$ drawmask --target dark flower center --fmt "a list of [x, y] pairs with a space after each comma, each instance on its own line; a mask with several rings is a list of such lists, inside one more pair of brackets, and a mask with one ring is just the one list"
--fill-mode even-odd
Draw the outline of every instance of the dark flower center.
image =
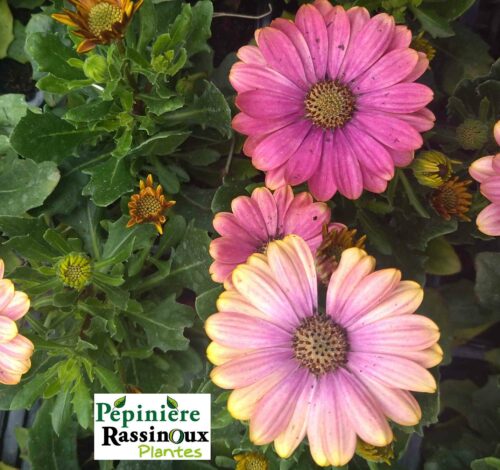
[[100, 36], [103, 32], [112, 31], [112, 26], [116, 23], [121, 21], [121, 11], [118, 6], [105, 2], [101, 2], [92, 7], [89, 13], [88, 22], [89, 30], [96, 36]]
[[334, 371], [341, 367], [345, 366], [349, 349], [348, 339], [346, 330], [332, 320], [329, 316], [323, 315], [315, 315], [302, 321], [294, 334], [293, 345], [295, 358], [299, 361], [302, 366], [308, 368], [314, 375], [322, 375], [326, 373]]
[[314, 124], [325, 129], [335, 129], [343, 126], [352, 118], [355, 108], [355, 97], [349, 88], [337, 81], [327, 80], [316, 83], [309, 91], [305, 99], [306, 117], [312, 120]]
[[155, 216], [159, 214], [162, 210], [162, 206], [158, 199], [151, 195], [145, 195], [140, 198], [137, 202], [137, 215], [142, 218], [147, 218], [151, 216]]

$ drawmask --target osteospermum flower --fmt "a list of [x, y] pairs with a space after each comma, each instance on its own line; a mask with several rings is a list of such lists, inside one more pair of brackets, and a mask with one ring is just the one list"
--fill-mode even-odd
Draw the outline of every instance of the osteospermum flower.
[[256, 452], [248, 452], [246, 453], [238, 454], [233, 457], [236, 462], [236, 470], [269, 470], [269, 463], [267, 458], [263, 454]]
[[121, 39], [124, 35], [126, 29], [134, 14], [144, 1], [139, 0], [134, 3], [132, 0], [68, 0], [76, 7], [76, 11], [64, 9], [62, 13], [53, 14], [52, 18], [62, 23], [75, 28], [72, 33], [77, 36], [83, 38], [77, 48], [77, 52], [83, 53], [92, 50], [97, 44], [107, 44], [115, 40]]
[[[469, 169], [469, 173], [474, 179], [480, 183], [480, 191], [491, 203], [479, 213], [476, 222], [479, 230], [488, 235], [495, 236], [500, 236], [500, 153], [495, 155], [483, 157], [475, 161]], [[494, 127], [494, 138], [500, 147], [500, 121], [498, 121]]]
[[273, 189], [285, 183], [296, 185], [307, 181], [311, 192], [318, 200], [329, 200], [337, 190], [346, 197], [356, 200], [364, 189], [378, 193], [383, 192], [394, 173], [394, 166], [406, 166], [412, 161], [413, 151], [422, 145], [421, 132], [432, 128], [435, 116], [425, 107], [433, 98], [432, 90], [421, 84], [413, 83], [428, 68], [428, 58], [409, 47], [413, 35], [407, 27], [395, 24], [393, 17], [382, 13], [371, 18], [366, 8], [356, 7], [346, 10], [341, 6], [333, 6], [326, 0], [317, 0], [314, 4], [303, 5], [298, 11], [294, 22], [280, 18], [256, 32], [257, 46], [244, 46], [238, 52], [239, 61], [231, 70], [230, 81], [238, 93], [236, 104], [241, 111], [233, 120], [233, 128], [248, 136], [243, 151], [251, 157], [254, 166], [266, 172], [266, 185]]
[[139, 193], [132, 195], [128, 204], [130, 217], [127, 227], [133, 227], [135, 224], [150, 223], [154, 224], [159, 234], [163, 233], [163, 225], [167, 219], [164, 214], [166, 210], [175, 205], [176, 201], [167, 201], [163, 193], [162, 185], [157, 185], [156, 190], [153, 186], [153, 178], [150, 173], [145, 182], [140, 179], [140, 189]]
[[423, 152], [415, 159], [412, 165], [412, 169], [415, 177], [420, 184], [427, 187], [436, 188], [442, 185], [452, 177], [452, 161], [444, 154], [441, 152], [432, 150]]
[[212, 341], [207, 350], [208, 359], [217, 366], [211, 372], [212, 381], [220, 387], [233, 390], [228, 399], [228, 408], [233, 417], [249, 421], [249, 437], [257, 446], [273, 442], [277, 453], [283, 458], [288, 458], [307, 434], [312, 457], [320, 465], [343, 465], [350, 460], [356, 450], [357, 436], [368, 444], [379, 447], [388, 445], [394, 438], [386, 418], [402, 425], [415, 425], [421, 418], [420, 407], [410, 391], [433, 393], [436, 389], [435, 379], [426, 369], [441, 362], [442, 352], [437, 344], [439, 329], [429, 318], [413, 313], [421, 303], [423, 290], [413, 281], [401, 281], [401, 273], [395, 269], [374, 270], [375, 260], [358, 247], [344, 251], [339, 265], [329, 281], [325, 303], [318, 299], [318, 288], [313, 255], [306, 242], [298, 236], [291, 235], [282, 240], [270, 242], [266, 255], [256, 254], [234, 270], [232, 277], [234, 289], [223, 292], [217, 302], [218, 312], [207, 319], [205, 329]]
[[29, 309], [30, 301], [28, 297], [24, 292], [16, 291], [12, 282], [8, 279], [3, 278], [4, 272], [4, 263], [0, 258], [0, 383], [8, 385], [14, 385], [20, 382], [21, 376], [29, 370], [31, 366], [30, 358], [33, 352], [34, 347], [30, 340], [19, 334], [17, 326], [15, 322], [24, 316]]
[[92, 275], [92, 265], [90, 259], [83, 253], [70, 253], [59, 260], [55, 267], [56, 269], [56, 275], [65, 286], [72, 288], [76, 290], [81, 290], [90, 283]]
[[446, 220], [451, 220], [452, 216], [464, 221], [471, 221], [467, 215], [472, 202], [472, 196], [467, 187], [473, 182], [470, 180], [460, 180], [457, 176], [447, 181], [442, 185], [433, 191], [430, 197], [430, 201], [432, 206], [441, 217]]
[[241, 196], [234, 199], [231, 204], [232, 212], [221, 212], [216, 215], [213, 222], [214, 229], [222, 236], [211, 241], [210, 254], [215, 260], [210, 268], [212, 279], [217, 282], [225, 282], [227, 287], [231, 285], [230, 278], [233, 269], [239, 264], [245, 262], [252, 253], [264, 253], [270, 241], [283, 238], [289, 234], [299, 235], [306, 240], [314, 253], [322, 241], [322, 226], [330, 222], [330, 211], [327, 205], [323, 203], [314, 202], [311, 195], [305, 192], [299, 194], [295, 196], [290, 186], [284, 186], [273, 192], [266, 188], [257, 188], [252, 192], [251, 197]]

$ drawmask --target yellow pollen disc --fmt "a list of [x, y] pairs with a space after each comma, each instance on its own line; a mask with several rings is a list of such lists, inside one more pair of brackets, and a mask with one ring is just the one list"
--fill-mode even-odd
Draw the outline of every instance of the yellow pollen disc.
[[337, 81], [328, 80], [316, 83], [309, 91], [305, 99], [306, 116], [316, 125], [325, 129], [335, 129], [343, 126], [352, 118], [355, 108], [355, 98], [350, 89], [346, 86], [341, 84]]
[[89, 13], [88, 22], [89, 30], [96, 36], [100, 36], [103, 32], [112, 31], [112, 26], [116, 23], [121, 21], [122, 17], [121, 9], [117, 6], [106, 2], [101, 2], [92, 7]]
[[145, 195], [140, 198], [137, 202], [137, 215], [143, 219], [160, 214], [162, 210], [162, 206], [158, 199], [151, 195]]
[[303, 367], [308, 368], [312, 374], [319, 375], [334, 371], [339, 368], [345, 366], [349, 349], [347, 334], [344, 328], [333, 321], [330, 317], [322, 315], [315, 315], [304, 320], [295, 332], [293, 340], [293, 345], [295, 357]]

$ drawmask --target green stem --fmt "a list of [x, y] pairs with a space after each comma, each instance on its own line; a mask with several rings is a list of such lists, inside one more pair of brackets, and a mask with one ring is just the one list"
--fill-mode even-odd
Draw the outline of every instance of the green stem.
[[399, 176], [408, 198], [411, 204], [415, 209], [420, 216], [424, 218], [430, 218], [430, 216], [424, 207], [423, 207], [410, 184], [406, 176], [402, 170], [398, 170]]

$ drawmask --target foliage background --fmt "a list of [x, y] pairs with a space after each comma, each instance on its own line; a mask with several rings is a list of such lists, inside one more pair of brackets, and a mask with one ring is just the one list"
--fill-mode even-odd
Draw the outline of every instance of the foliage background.
[[[180, 0], [146, 0], [127, 32], [124, 51], [115, 44], [84, 56], [74, 52], [74, 38], [48, 15], [61, 9], [62, 0], [0, 0], [0, 232], [0, 257], [6, 261], [9, 276], [32, 297], [32, 309], [21, 329], [37, 345], [32, 368], [17, 387], [0, 387], [0, 409], [28, 409], [42, 396], [43, 402], [31, 429], [18, 428], [17, 437], [23, 457], [34, 469], [65, 468], [135, 469], [137, 462], [93, 462], [91, 454], [92, 424], [91, 415], [92, 393], [106, 391], [176, 392], [200, 391], [213, 393], [213, 461], [209, 463], [141, 463], [141, 468], [191, 469], [234, 468], [233, 453], [251, 449], [245, 425], [232, 421], [225, 408], [227, 394], [208, 382], [203, 320], [214, 311], [220, 288], [210, 280], [208, 247], [214, 213], [228, 209], [233, 198], [263, 184], [263, 178], [241, 154], [242, 137], [231, 132], [234, 93], [226, 78], [237, 48], [250, 40], [253, 30], [270, 19], [252, 20], [216, 15], [212, 22], [213, 11], [258, 14], [266, 11], [266, 2], [228, 0], [185, 3]], [[426, 298], [421, 310], [441, 326], [445, 360], [437, 373], [441, 376], [440, 395], [418, 397], [424, 411], [423, 423], [415, 429], [397, 429], [395, 469], [454, 470], [500, 468], [500, 343], [500, 257], [498, 241], [478, 233], [473, 222], [443, 221], [428, 204], [429, 189], [419, 186], [410, 169], [400, 170], [383, 195], [366, 194], [354, 203], [337, 196], [330, 202], [335, 219], [368, 235], [367, 250], [377, 258], [378, 265], [402, 268], [405, 278], [426, 283]], [[492, 138], [476, 151], [463, 150], [456, 139], [456, 128], [467, 118], [479, 119], [490, 127], [500, 118], [500, 61], [494, 62], [500, 50], [500, 1], [494, 0], [362, 0], [339, 3], [365, 5], [371, 12], [386, 11], [411, 27], [415, 35], [423, 31], [438, 53], [423, 79], [435, 92], [436, 127], [425, 135], [425, 148], [441, 150], [456, 161], [455, 172], [464, 178], [473, 159], [498, 151]], [[127, 200], [150, 171], [162, 185], [166, 193], [177, 201], [161, 237], [150, 224], [127, 229]], [[80, 293], [62, 286], [53, 268], [62, 255], [80, 251], [93, 259], [92, 283]], [[316, 469], [304, 444], [289, 461], [279, 461], [270, 447], [263, 449], [273, 469]], [[298, 3], [274, 1], [272, 16], [294, 14]], [[348, 469], [389, 468], [355, 457]], [[476, 187], [471, 218], [486, 204]]]

